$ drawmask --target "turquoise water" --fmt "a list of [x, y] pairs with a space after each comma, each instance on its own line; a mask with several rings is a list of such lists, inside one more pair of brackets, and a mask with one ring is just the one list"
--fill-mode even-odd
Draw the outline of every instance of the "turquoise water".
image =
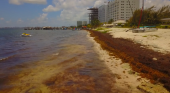
[[[83, 30], [76, 31], [68, 30], [34, 30], [12, 29], [0, 29], [0, 89], [0, 93], [111, 93], [113, 86], [115, 82], [114, 75], [108, 70], [103, 61], [99, 59], [99, 56], [94, 49], [93, 43], [88, 40], [87, 36], [87, 32]], [[20, 35], [25, 32], [33, 35], [30, 37], [21, 37]]]

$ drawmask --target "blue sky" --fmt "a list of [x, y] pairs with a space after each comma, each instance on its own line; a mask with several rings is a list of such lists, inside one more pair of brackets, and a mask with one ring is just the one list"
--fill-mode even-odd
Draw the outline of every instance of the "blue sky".
[[[0, 27], [17, 27], [34, 26], [32, 27], [39, 26], [64, 26], [64, 25], [68, 26], [72, 25], [76, 25], [76, 21], [82, 20], [83, 21], [88, 21], [88, 12], [90, 11], [86, 10], [91, 7], [97, 7], [105, 3], [103, 2], [109, 0], [1, 0], [0, 3]], [[156, 5], [156, 6], [160, 7], [165, 4], [167, 5], [168, 3], [170, 6], [170, 1], [168, 0], [146, 0], [145, 3], [146, 6]]]
[[[10, 2], [7, 0], [3, 0], [1, 1], [0, 2], [0, 13], [1, 11], [0, 16], [1, 20], [0, 21], [0, 27], [8, 26], [34, 26], [34, 25], [41, 26], [44, 24], [45, 25], [44, 23], [37, 23], [33, 25], [30, 24], [32, 24], [32, 22], [30, 21], [40, 18], [41, 15], [46, 14], [47, 14], [46, 18], [50, 18], [51, 19], [56, 18], [59, 14], [60, 16], [61, 11], [62, 10], [53, 12], [47, 13], [49, 12], [43, 12], [43, 10], [41, 10], [48, 6], [48, 4], [52, 4], [52, 1], [50, 0], [45, 4], [39, 4], [23, 3], [19, 5], [15, 4], [8, 3]], [[45, 19], [44, 19], [45, 21], [47, 20]], [[51, 25], [53, 24], [48, 24]]]

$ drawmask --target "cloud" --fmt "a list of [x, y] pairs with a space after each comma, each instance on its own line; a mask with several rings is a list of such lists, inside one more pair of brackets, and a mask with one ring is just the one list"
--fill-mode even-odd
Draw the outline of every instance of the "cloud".
[[98, 0], [94, 3], [94, 7], [99, 7], [104, 4], [105, 0]]
[[29, 25], [34, 26], [38, 26], [43, 25], [48, 22], [48, 17], [47, 19], [48, 14], [46, 13], [41, 14], [39, 17], [38, 17], [34, 19], [30, 20], [30, 22], [28, 22]]
[[6, 21], [7, 24], [11, 23], [9, 22], [11, 21]]
[[148, 7], [155, 6], [157, 9], [165, 5], [170, 5], [170, 1], [168, 0], [145, 0], [145, 7], [147, 8]]
[[52, 6], [53, 5], [49, 5], [48, 7], [43, 9], [44, 12], [48, 12], [59, 11], [60, 9], [60, 8]]
[[20, 0], [9, 0], [9, 3], [17, 5], [20, 5], [21, 4]]
[[48, 2], [45, 0], [9, 0], [9, 3], [17, 5], [20, 5], [24, 3], [37, 4], [46, 4]]
[[60, 15], [57, 17], [57, 21], [61, 23], [61, 21], [63, 25], [76, 25], [76, 22], [79, 21], [88, 21], [89, 17], [88, 19], [88, 14], [90, 11], [86, 9], [93, 7], [97, 7], [105, 3], [103, 2], [108, 0], [53, 0], [53, 5], [48, 5], [47, 7], [43, 9], [43, 12], [52, 12], [61, 11]]
[[[71, 10], [69, 9], [73, 10], [78, 8], [79, 9], [91, 6], [93, 6], [96, 0], [58, 0], [53, 0], [53, 4], [55, 5], [50, 5], [43, 9], [44, 12], [51, 12], [63, 10]], [[103, 1], [104, 3], [104, 0], [97, 0], [98, 1]]]
[[40, 15], [39, 19], [38, 17], [37, 20], [40, 24], [41, 23], [46, 22], [48, 20], [47, 15], [49, 14], [43, 13], [44, 14]]
[[81, 10], [77, 9], [73, 11], [75, 12], [73, 12], [69, 10], [63, 10], [58, 18], [60, 20], [64, 22], [72, 24], [73, 23], [77, 23], [75, 22], [80, 20], [81, 21], [87, 20], [86, 21], [88, 20], [88, 13], [87, 8], [82, 8]]
[[0, 20], [4, 20], [4, 18], [0, 18]]
[[17, 23], [23, 23], [23, 20], [19, 19], [18, 18]]

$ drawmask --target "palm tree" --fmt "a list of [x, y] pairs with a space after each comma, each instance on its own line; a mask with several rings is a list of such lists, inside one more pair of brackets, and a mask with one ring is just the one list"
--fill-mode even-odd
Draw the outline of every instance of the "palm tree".
[[107, 22], [110, 24], [114, 22], [114, 21], [115, 20], [111, 19]]
[[97, 19], [95, 19], [91, 21], [91, 26], [95, 28], [99, 26], [100, 26], [100, 21]]
[[[161, 23], [161, 19], [163, 18], [167, 18], [170, 17], [170, 6], [168, 5], [166, 6], [164, 6], [157, 10], [155, 10], [155, 6], [153, 6], [144, 10], [143, 13], [144, 13], [143, 17], [143, 21], [142, 19], [141, 24], [149, 25], [153, 25], [160, 24]], [[140, 17], [140, 14], [141, 10], [136, 10], [133, 15], [128, 21], [128, 25], [129, 24], [132, 26], [137, 25], [139, 21]]]

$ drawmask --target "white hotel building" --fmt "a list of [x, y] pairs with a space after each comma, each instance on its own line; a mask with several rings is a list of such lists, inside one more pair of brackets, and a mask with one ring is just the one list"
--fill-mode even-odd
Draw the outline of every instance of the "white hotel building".
[[[128, 20], [129, 18], [132, 17], [132, 11], [134, 12], [135, 10], [140, 8], [140, 5], [139, 5], [140, 0], [113, 0], [108, 2], [108, 5], [106, 5], [106, 8], [105, 5], [102, 5], [101, 7], [100, 6], [98, 10], [99, 10], [98, 16], [99, 16], [99, 20], [100, 20], [100, 22], [104, 22], [103, 19], [105, 19], [105, 22], [108, 22], [110, 19], [113, 19], [114, 21], [117, 21], [117, 20]], [[129, 5], [129, 1], [130, 1], [130, 5]], [[131, 7], [132, 7], [132, 10], [131, 10]], [[131, 7], [130, 7], [131, 4]]]

